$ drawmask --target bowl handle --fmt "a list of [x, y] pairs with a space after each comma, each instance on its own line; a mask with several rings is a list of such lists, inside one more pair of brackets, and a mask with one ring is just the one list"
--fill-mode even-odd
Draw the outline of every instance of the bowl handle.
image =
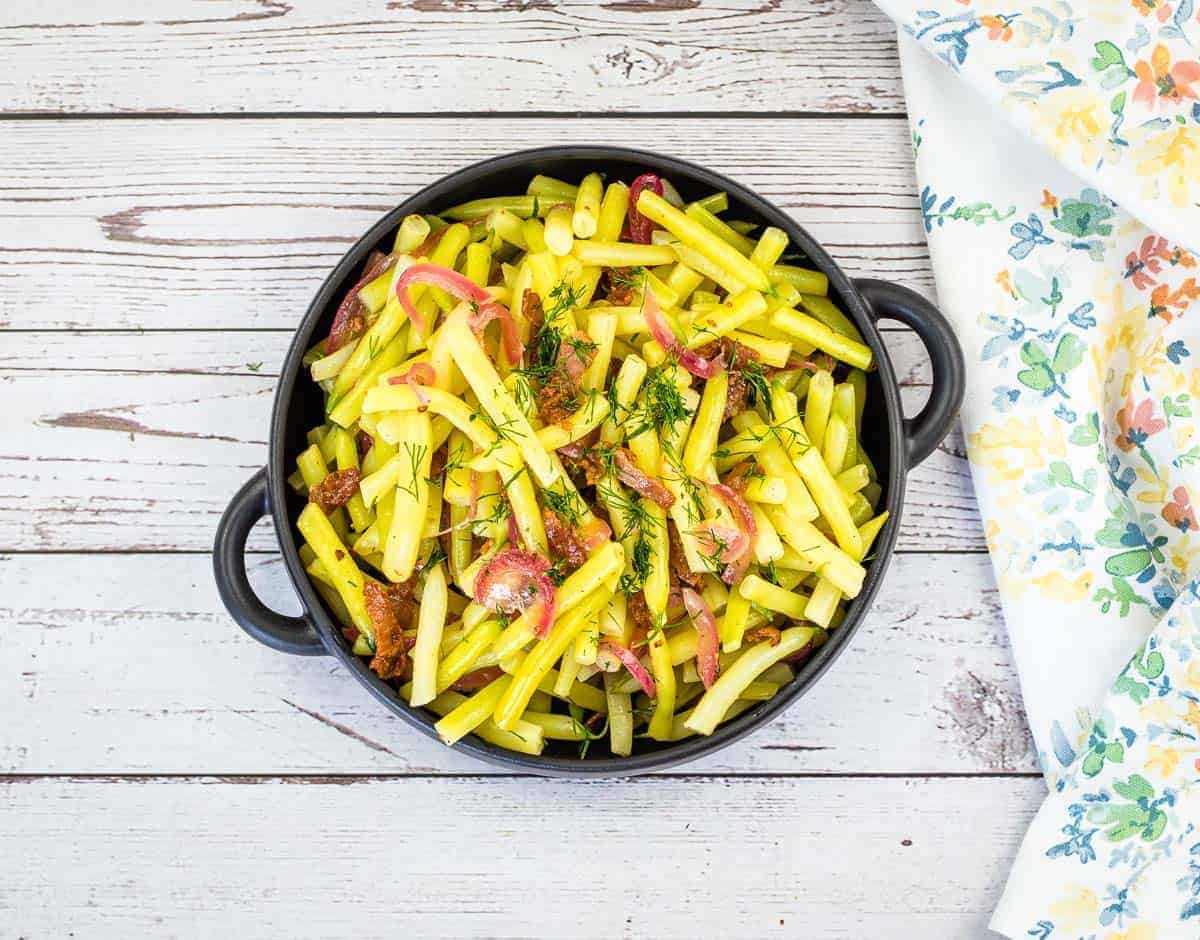
[[965, 365], [960, 345], [949, 323], [932, 303], [912, 290], [893, 283], [874, 279], [855, 279], [854, 284], [867, 303], [872, 319], [894, 319], [912, 328], [921, 340], [931, 360], [933, 379], [928, 401], [917, 416], [903, 419], [908, 469], [913, 468], [929, 456], [953, 427], [965, 394]]
[[267, 608], [255, 594], [246, 574], [245, 561], [245, 545], [250, 530], [257, 521], [269, 512], [267, 477], [265, 467], [247, 481], [230, 502], [217, 527], [213, 553], [214, 575], [221, 599], [233, 619], [251, 636], [272, 649], [298, 655], [321, 655], [327, 652], [318, 634], [307, 619], [282, 615]]

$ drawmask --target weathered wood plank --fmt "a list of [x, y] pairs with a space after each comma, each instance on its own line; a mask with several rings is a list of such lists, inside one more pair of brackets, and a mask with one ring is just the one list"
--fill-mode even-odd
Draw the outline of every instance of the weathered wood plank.
[[[266, 460], [267, 429], [277, 373], [289, 333], [248, 331], [233, 333], [9, 332], [0, 357], [0, 386], [10, 404], [0, 416], [0, 550], [207, 550], [216, 524], [233, 492]], [[929, 460], [911, 474], [900, 546], [905, 550], [983, 550], [983, 539], [960, 438], [953, 434]], [[887, 333], [910, 414], [927, 395], [928, 369], [924, 352], [910, 332]], [[274, 549], [273, 533], [265, 530], [252, 538], [253, 549]]]
[[462, 166], [509, 150], [564, 141], [623, 142], [687, 157], [727, 173], [779, 204], [805, 225], [853, 275], [889, 277], [931, 294], [932, 282], [916, 196], [906, 122], [897, 120], [636, 120], [632, 119], [129, 121], [41, 121], [9, 122], [0, 126], [9, 158], [0, 200], [5, 236], [0, 252], [0, 326], [23, 328], [290, 328], [301, 316], [322, 280], [347, 247], [382, 214], [435, 178]]
[[[74, 555], [1, 557], [0, 660], [0, 773], [489, 773], [491, 769], [427, 739], [393, 718], [331, 660], [289, 657], [264, 648], [241, 633], [219, 604], [207, 555]], [[811, 692], [772, 724], [732, 747], [686, 768], [688, 773], [927, 773], [1036, 772], [988, 561], [983, 555], [897, 556], [876, 605], [851, 647]], [[251, 556], [250, 575], [264, 600], [287, 613], [299, 606], [276, 555]]]
[[868, 0], [798, 0], [626, 0], [598, 3], [575, 0], [475, 0], [465, 3], [425, 0], [301, 3], [225, 0], [195, 5], [159, 0], [130, 6], [118, 2], [48, 5], [17, 0], [0, 10], [0, 111], [46, 113], [131, 112], [411, 112], [816, 111], [900, 113], [904, 109], [893, 26]]
[[174, 935], [305, 936], [392, 937], [397, 927], [422, 938], [622, 937], [694, 938], [702, 917], [704, 935], [726, 938], [797, 937], [950, 940], [982, 937], [1010, 860], [1044, 790], [1039, 779], [738, 779], [570, 783], [507, 779], [400, 779], [346, 783], [275, 780], [17, 781], [0, 784], [0, 834], [5, 844], [0, 912], [11, 936]]

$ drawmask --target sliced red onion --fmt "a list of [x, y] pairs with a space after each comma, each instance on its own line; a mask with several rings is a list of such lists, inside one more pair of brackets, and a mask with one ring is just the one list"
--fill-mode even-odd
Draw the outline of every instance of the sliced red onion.
[[709, 606], [701, 595], [690, 587], [682, 588], [683, 601], [697, 632], [697, 670], [706, 689], [711, 687], [716, 680], [719, 672], [719, 637], [715, 618]]
[[[725, 484], [710, 483], [708, 487], [727, 504], [739, 526], [746, 533], [745, 551], [739, 556], [729, 561], [722, 573], [722, 580], [729, 584], [736, 583], [744, 575], [750, 560], [750, 549], [757, 530], [752, 511], [739, 490]], [[740, 479], [744, 485], [744, 474]]]
[[639, 244], [649, 244], [654, 226], [652, 222], [640, 213], [636, 208], [640, 195], [644, 190], [649, 189], [662, 196], [664, 192], [663, 180], [655, 174], [647, 173], [635, 178], [630, 187], [630, 198], [628, 212], [628, 224], [630, 240]]
[[515, 515], [510, 512], [507, 523], [509, 544], [514, 548], [523, 549], [523, 544]]
[[481, 336], [486, 325], [493, 319], [500, 319], [501, 331], [506, 355], [513, 366], [521, 361], [524, 350], [516, 325], [508, 308], [494, 301], [489, 301], [471, 314], [468, 324], [477, 337]]
[[643, 316], [653, 337], [663, 348], [665, 352], [677, 356], [679, 363], [691, 374], [707, 380], [725, 370], [724, 350], [720, 350], [710, 359], [705, 358], [682, 344], [675, 335], [651, 290], [647, 289], [643, 297]]
[[513, 613], [526, 611], [536, 606], [538, 609], [533, 619], [535, 637], [545, 638], [554, 619], [555, 607], [555, 588], [547, 574], [552, 565], [547, 559], [538, 554], [510, 548], [500, 552], [487, 564], [476, 579], [474, 594], [476, 602], [494, 612]]
[[609, 652], [620, 661], [639, 684], [647, 696], [651, 698], [656, 698], [656, 686], [653, 678], [635, 653], [627, 647], [612, 638], [604, 637], [599, 642], [599, 647]]
[[699, 524], [691, 530], [705, 552], [714, 554], [720, 562], [727, 564], [740, 560], [746, 553], [750, 546], [750, 536], [740, 528], [722, 525], [708, 520]]
[[428, 408], [429, 398], [421, 389], [421, 385], [431, 386], [436, 384], [437, 378], [436, 372], [432, 365], [426, 362], [420, 362], [415, 364], [401, 376], [394, 376], [388, 379], [388, 384], [406, 384], [413, 392], [420, 403], [418, 410], [423, 412]]
[[409, 296], [409, 286], [416, 284], [426, 284], [445, 291], [460, 300], [471, 301], [480, 306], [495, 303], [489, 293], [464, 276], [448, 268], [425, 262], [412, 265], [403, 272], [397, 280], [395, 288], [396, 294], [409, 318], [420, 331], [425, 329], [424, 319]]

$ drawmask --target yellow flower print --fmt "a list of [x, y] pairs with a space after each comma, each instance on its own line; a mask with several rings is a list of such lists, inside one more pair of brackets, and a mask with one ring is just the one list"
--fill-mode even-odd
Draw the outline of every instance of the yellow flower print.
[[[1165, 725], [1173, 720], [1175, 716], [1171, 707], [1163, 697], [1155, 697], [1139, 708], [1138, 714], [1140, 719], [1147, 722]], [[1200, 661], [1194, 661], [1199, 669]]]
[[1184, 721], [1195, 730], [1200, 732], [1200, 706], [1194, 701], [1189, 701], [1186, 714], [1182, 716]]
[[1186, 688], [1190, 690], [1200, 690], [1200, 660], [1193, 659], [1189, 664], [1185, 674], [1186, 676]]
[[1180, 753], [1177, 749], [1164, 747], [1154, 744], [1149, 747], [1144, 762], [1144, 766], [1147, 770], [1156, 774], [1163, 779], [1169, 779], [1175, 771], [1180, 759]]
[[1081, 885], [1074, 884], [1066, 887], [1063, 898], [1051, 904], [1049, 910], [1055, 921], [1055, 925], [1065, 931], [1073, 933], [1092, 929], [1096, 926], [1099, 909], [1099, 901], [1094, 891]]
[[1157, 926], [1152, 924], [1141, 922], [1130, 927], [1128, 931], [1115, 932], [1107, 936], [1109, 940], [1157, 940], [1159, 935]]
[[1011, 416], [1000, 424], [982, 424], [977, 432], [968, 436], [973, 462], [987, 469], [992, 477], [1005, 481], [1024, 480], [1029, 472], [1042, 468], [1053, 459], [1065, 456], [1066, 449], [1060, 432], [1046, 433], [1036, 416], [1025, 420]]
[[1106, 103], [1096, 91], [1085, 86], [1057, 90], [1054, 95], [1040, 98], [1030, 105], [1036, 132], [1058, 158], [1075, 154], [1086, 164], [1095, 163], [1100, 156], [1102, 145], [1106, 137], [1109, 120]]
[[1136, 168], [1139, 176], [1153, 178], [1148, 183], [1148, 195], [1161, 195], [1161, 185], [1165, 182], [1167, 196], [1173, 205], [1180, 207], [1188, 206], [1194, 201], [1191, 194], [1193, 187], [1200, 186], [1200, 129], [1193, 126], [1177, 126], [1172, 129], [1149, 135], [1138, 148], [1139, 161]]
[[1069, 577], [1058, 571], [1052, 571], [1033, 579], [1033, 584], [1038, 587], [1042, 595], [1050, 599], [1063, 602], [1081, 601], [1091, 596], [1095, 575], [1089, 571], [1080, 572], [1076, 577]]

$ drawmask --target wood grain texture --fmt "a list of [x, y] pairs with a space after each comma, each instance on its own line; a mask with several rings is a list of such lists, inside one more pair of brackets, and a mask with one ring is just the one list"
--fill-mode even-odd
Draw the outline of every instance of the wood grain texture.
[[[266, 460], [268, 427], [276, 376], [291, 334], [271, 332], [10, 332], [0, 355], [0, 386], [9, 404], [0, 417], [0, 551], [63, 550], [207, 551], [217, 522], [232, 495]], [[955, 433], [909, 477], [901, 539], [901, 550], [981, 551], [983, 542], [961, 438]], [[907, 331], [886, 333], [910, 415], [927, 397], [928, 364], [920, 343]], [[274, 550], [274, 535], [264, 528], [251, 538], [252, 550]]]
[[932, 280], [914, 183], [908, 130], [905, 120], [649, 120], [615, 119], [434, 120], [54, 121], [0, 122], [8, 160], [0, 195], [0, 326], [25, 329], [104, 329], [293, 328], [323, 280], [346, 249], [384, 213], [441, 175], [490, 156], [544, 144], [623, 142], [688, 158], [728, 174], [776, 203], [805, 226], [852, 275], [890, 278], [931, 295]]
[[1043, 791], [1040, 780], [736, 779], [561, 783], [529, 779], [383, 779], [345, 784], [278, 781], [20, 781], [0, 784], [0, 832], [11, 864], [0, 894], [0, 915], [12, 936], [292, 936], [393, 937], [398, 926], [417, 937], [575, 937], [736, 938], [795, 937], [949, 940], [981, 937], [1010, 859]]
[[0, 112], [42, 113], [389, 112], [764, 111], [903, 112], [894, 27], [866, 0], [610, 0], [604, 3], [579, 0], [395, 0], [299, 2], [228, 0], [195, 4], [156, 0], [131, 5], [112, 0], [85, 4], [14, 0], [0, 9]]
[[[49, 559], [33, 555], [0, 557], [0, 580], [7, 587], [0, 606], [0, 713], [0, 773], [482, 773], [491, 769], [431, 741], [390, 715], [332, 660], [291, 657], [268, 650], [243, 634], [220, 607], [207, 555], [66, 555]], [[768, 726], [740, 743], [687, 767], [687, 773], [1036, 773], [986, 555], [897, 556], [876, 604], [851, 646], [808, 695]], [[262, 554], [251, 558], [250, 575], [264, 601], [283, 612], [300, 610], [279, 558]]]

